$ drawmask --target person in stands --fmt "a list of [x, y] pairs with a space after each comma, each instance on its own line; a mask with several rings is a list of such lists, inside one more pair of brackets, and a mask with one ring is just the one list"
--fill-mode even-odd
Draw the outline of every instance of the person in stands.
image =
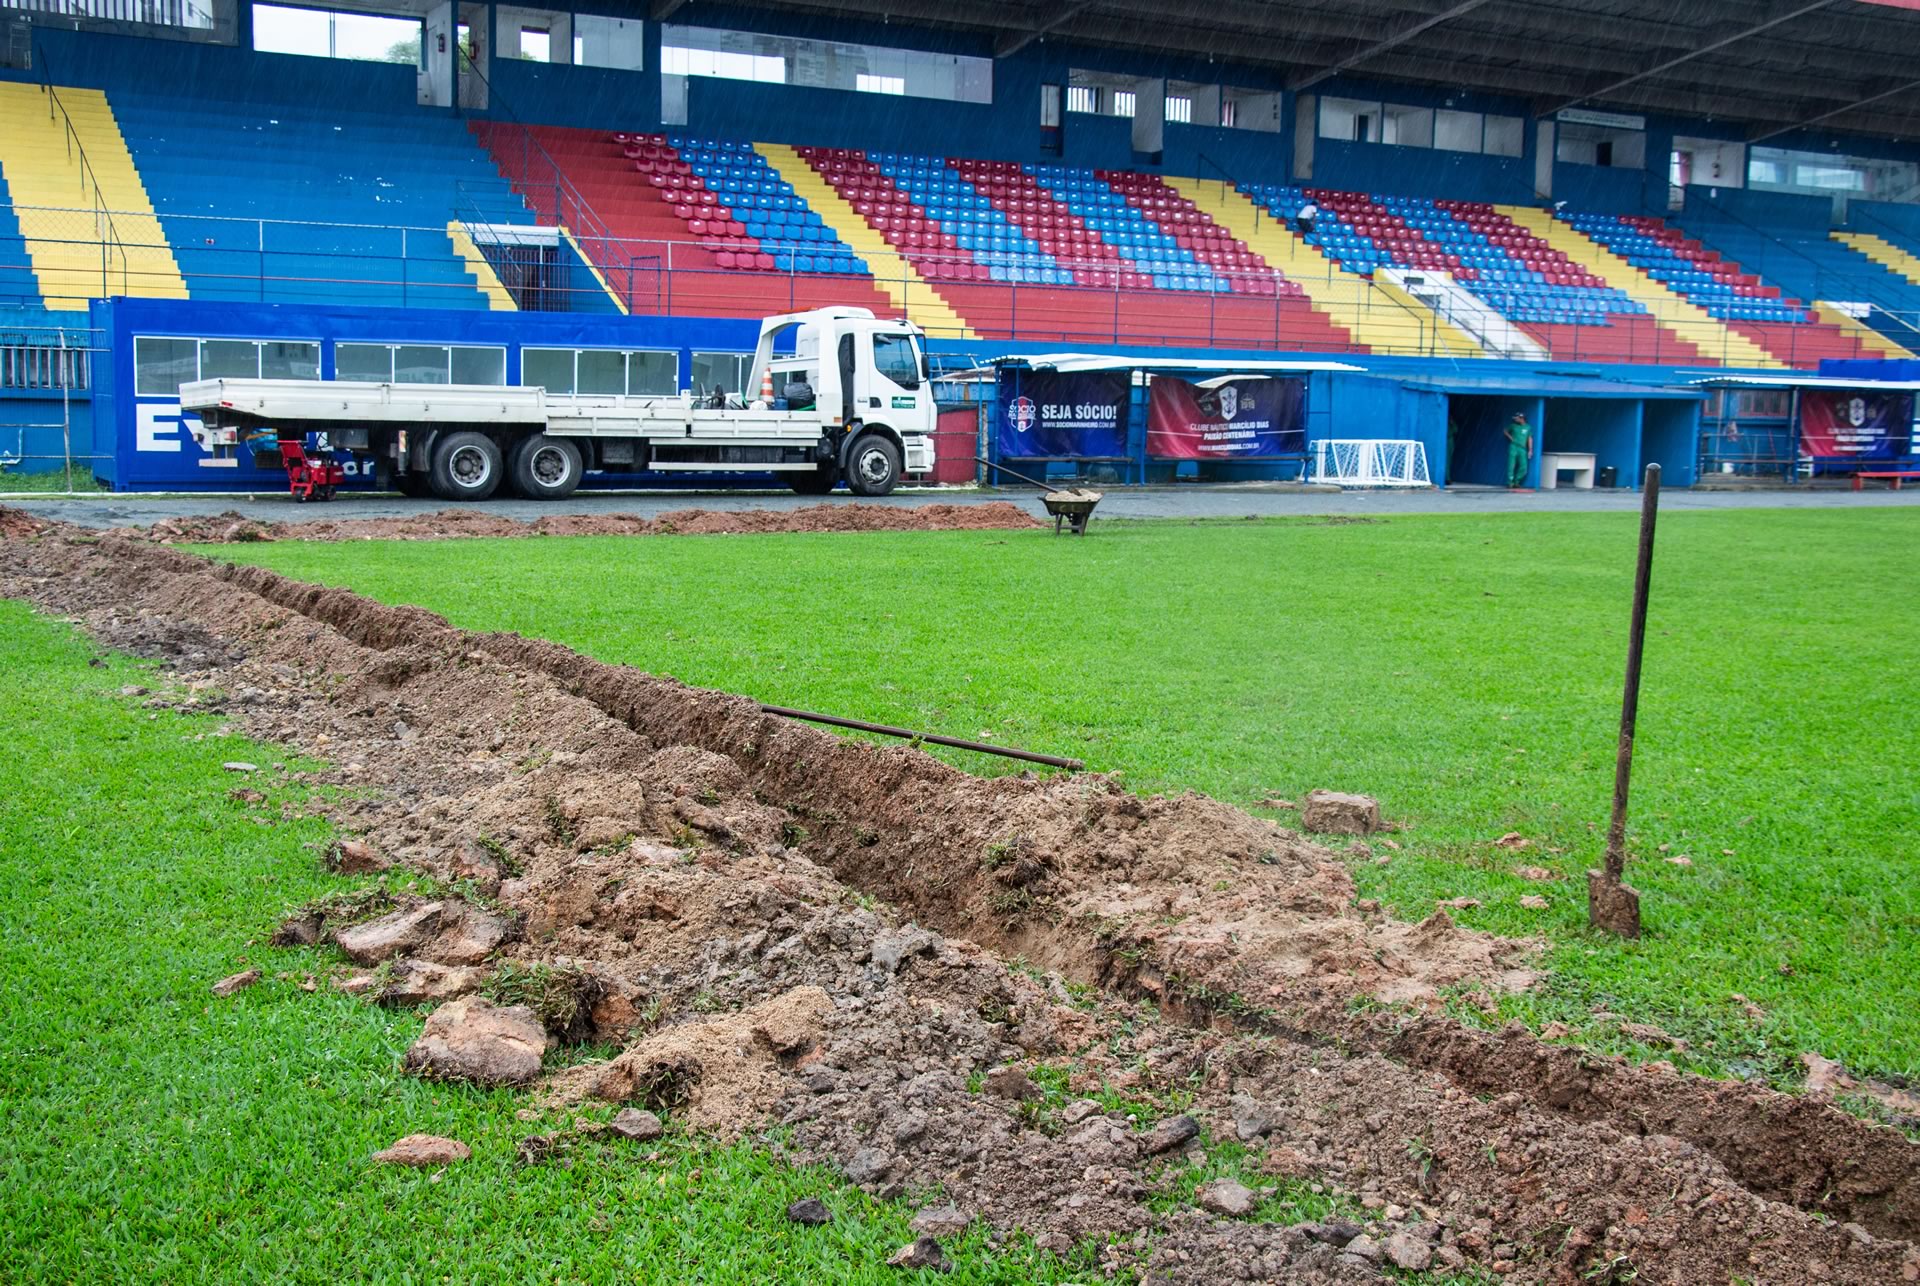
[[1531, 454], [1532, 430], [1524, 414], [1516, 411], [1504, 433], [1509, 444], [1508, 459], [1508, 484], [1510, 489], [1517, 489], [1525, 485], [1529, 470]]
[[1296, 216], [1296, 225], [1301, 236], [1310, 236], [1313, 232], [1319, 211], [1316, 203], [1310, 200], [1301, 207]]

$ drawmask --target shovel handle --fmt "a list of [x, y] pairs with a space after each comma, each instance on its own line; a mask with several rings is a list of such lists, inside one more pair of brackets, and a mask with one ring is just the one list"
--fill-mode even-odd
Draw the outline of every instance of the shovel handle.
[[975, 456], [976, 462], [985, 465], [989, 468], [1008, 474], [1022, 481], [1051, 493], [1057, 493], [1063, 490], [1022, 474], [1003, 465], [998, 464], [983, 457]]

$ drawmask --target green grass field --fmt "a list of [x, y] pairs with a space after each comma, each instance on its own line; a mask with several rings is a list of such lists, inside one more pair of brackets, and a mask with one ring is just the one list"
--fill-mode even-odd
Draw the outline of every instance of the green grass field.
[[[673, 1132], [655, 1146], [584, 1144], [573, 1166], [515, 1164], [515, 1141], [568, 1119], [517, 1120], [524, 1096], [422, 1082], [400, 1074], [398, 1060], [422, 1021], [272, 975], [330, 963], [328, 955], [261, 946], [281, 909], [350, 883], [324, 873], [312, 847], [327, 831], [315, 820], [262, 826], [226, 793], [238, 780], [219, 766], [229, 758], [271, 763], [275, 750], [215, 735], [215, 719], [148, 711], [116, 690], [152, 678], [124, 659], [91, 668], [92, 649], [71, 630], [0, 599], [0, 725], [9, 731], [0, 766], [0, 1006], [0, 1277], [8, 1281], [435, 1282], [902, 1282], [884, 1258], [907, 1240], [912, 1204], [886, 1204], [750, 1146], [719, 1147]], [[948, 1248], [958, 1267], [948, 1282], [1089, 1281], [1088, 1263], [1058, 1261], [1017, 1242], [990, 1254], [980, 1225]], [[475, 1157], [438, 1175], [370, 1166], [367, 1155], [411, 1131], [451, 1134], [472, 1146]], [[784, 1218], [787, 1202], [821, 1195], [837, 1217], [827, 1228], [796, 1230]], [[269, 978], [230, 1000], [212, 998], [209, 983], [253, 964]], [[260, 776], [249, 783], [295, 800], [305, 788]]]
[[[1793, 1078], [1798, 1053], [1814, 1049], [1870, 1074], [1920, 1075], [1920, 905], [1907, 838], [1920, 830], [1920, 738], [1911, 691], [1920, 606], [1908, 589], [1920, 540], [1920, 511], [1673, 512], [1662, 520], [1640, 725], [1629, 878], [1642, 890], [1649, 935], [1636, 945], [1598, 938], [1585, 929], [1583, 870], [1599, 858], [1610, 790], [1635, 522], [1633, 515], [1430, 516], [1375, 522], [1100, 523], [1085, 541], [1030, 532], [252, 545], [209, 552], [442, 612], [459, 625], [550, 637], [599, 657], [778, 702], [1074, 755], [1146, 789], [1195, 788], [1242, 803], [1322, 786], [1371, 792], [1405, 829], [1390, 865], [1358, 864], [1359, 884], [1407, 918], [1426, 915], [1438, 899], [1473, 897], [1466, 924], [1545, 939], [1551, 979], [1538, 993], [1505, 1001], [1500, 1016], [1571, 1023], [1595, 1047], [1634, 1050], [1595, 1010], [1657, 1024], [1694, 1046], [1676, 1060], [1708, 1071]], [[1542, 886], [1510, 873], [1525, 862], [1568, 877]], [[1517, 855], [1491, 843], [1511, 829], [1534, 842]], [[971, 769], [1003, 772], [1003, 761], [961, 754]], [[1519, 907], [1529, 892], [1550, 897], [1546, 912]]]

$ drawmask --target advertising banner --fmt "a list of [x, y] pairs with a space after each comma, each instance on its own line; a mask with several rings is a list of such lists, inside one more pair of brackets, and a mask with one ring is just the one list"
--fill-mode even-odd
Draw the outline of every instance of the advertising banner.
[[1227, 459], [1299, 454], [1305, 451], [1306, 382], [1298, 378], [1258, 378], [1234, 380], [1206, 389], [1176, 378], [1157, 375], [1152, 383], [1147, 441], [1149, 456], [1165, 459]]
[[1806, 389], [1801, 394], [1800, 434], [1802, 452], [1815, 457], [1836, 457], [1860, 459], [1883, 459], [1907, 453], [1912, 427], [1913, 395], [1856, 391]]
[[1127, 372], [1064, 373], [1006, 370], [1000, 376], [998, 406], [998, 454], [1008, 458], [1076, 458], [1121, 457], [1128, 455], [1126, 413], [1130, 388]]

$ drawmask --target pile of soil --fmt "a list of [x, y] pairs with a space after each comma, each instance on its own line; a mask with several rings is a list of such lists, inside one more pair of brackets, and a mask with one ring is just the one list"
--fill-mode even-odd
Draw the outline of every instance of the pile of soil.
[[[558, 514], [525, 521], [472, 509], [448, 509], [393, 518], [351, 518], [280, 522], [250, 518], [231, 510], [217, 515], [165, 519], [143, 530], [150, 541], [171, 544], [207, 544], [273, 541], [422, 540], [548, 536], [757, 534], [762, 533], [970, 530], [1015, 530], [1039, 526], [1038, 520], [1010, 502], [999, 501], [973, 505], [939, 503], [913, 507], [854, 503], [823, 503], [790, 510], [675, 510], [650, 519], [634, 514]], [[0, 509], [0, 525], [13, 518], [32, 522], [24, 514]], [[7, 534], [32, 534], [30, 530], [1, 528]]]
[[[886, 1197], [939, 1187], [960, 1211], [1060, 1250], [1084, 1238], [1113, 1239], [1110, 1260], [1162, 1281], [1373, 1280], [1384, 1264], [1487, 1267], [1522, 1280], [1883, 1281], [1920, 1277], [1920, 1146], [1817, 1101], [1545, 1045], [1521, 1028], [1476, 1033], [1437, 1011], [1437, 988], [1529, 986], [1524, 945], [1462, 930], [1442, 915], [1408, 926], [1359, 903], [1340, 857], [1293, 832], [1196, 794], [1140, 798], [1102, 775], [977, 779], [907, 747], [877, 747], [761, 713], [756, 705], [512, 635], [459, 632], [434, 615], [158, 548], [139, 537], [50, 526], [38, 537], [0, 541], [0, 591], [78, 620], [103, 644], [164, 658], [179, 670], [170, 702], [223, 710], [237, 727], [338, 766], [304, 779], [354, 785], [323, 807], [362, 843], [355, 862], [396, 862], [454, 884], [512, 930], [482, 969], [565, 979], [569, 998], [541, 1009], [553, 1035], [620, 1043], [618, 1058], [557, 1073], [539, 1093], [549, 1105], [610, 1097], [731, 1138], [784, 1122], [798, 1151]], [[1313, 1181], [1359, 1202], [1365, 1228], [1235, 1221], [1172, 1195], [1226, 1139], [1250, 1149], [1243, 1182]], [[472, 963], [423, 941], [405, 977]], [[277, 802], [249, 789], [235, 805], [271, 812]]]

